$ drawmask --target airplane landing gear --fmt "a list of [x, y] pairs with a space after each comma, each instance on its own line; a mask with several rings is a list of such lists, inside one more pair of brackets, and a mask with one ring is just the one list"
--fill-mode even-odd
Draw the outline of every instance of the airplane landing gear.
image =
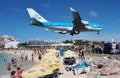
[[70, 35], [73, 36], [75, 34], [72, 32], [70, 32]]
[[75, 34], [79, 34], [80, 31], [78, 30], [74, 31], [71, 31], [70, 34], [71, 35], [73, 36]]
[[98, 30], [97, 35], [99, 35], [99, 31]]

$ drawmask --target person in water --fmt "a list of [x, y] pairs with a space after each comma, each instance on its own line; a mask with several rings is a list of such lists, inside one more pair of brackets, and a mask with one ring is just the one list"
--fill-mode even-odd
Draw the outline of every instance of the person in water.
[[11, 63], [7, 63], [7, 70], [10, 71], [11, 69]]

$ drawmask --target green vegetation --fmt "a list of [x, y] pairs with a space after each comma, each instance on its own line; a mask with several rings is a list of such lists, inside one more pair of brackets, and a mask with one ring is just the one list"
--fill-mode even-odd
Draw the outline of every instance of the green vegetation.
[[18, 45], [19, 49], [20, 47], [23, 48], [27, 48], [28, 47], [28, 43], [26, 42], [24, 43], [19, 43]]
[[83, 40], [66, 40], [62, 42], [65, 43], [69, 43], [73, 44], [77, 46], [88, 45], [97, 44], [106, 43], [104, 41], [100, 41], [99, 43], [99, 41], [95, 41]]

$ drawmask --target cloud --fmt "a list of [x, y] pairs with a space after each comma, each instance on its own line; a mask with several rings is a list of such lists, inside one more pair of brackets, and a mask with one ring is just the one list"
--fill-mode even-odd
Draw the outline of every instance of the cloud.
[[94, 17], [98, 17], [97, 11], [96, 13], [94, 10], [91, 10], [90, 12], [90, 16]]

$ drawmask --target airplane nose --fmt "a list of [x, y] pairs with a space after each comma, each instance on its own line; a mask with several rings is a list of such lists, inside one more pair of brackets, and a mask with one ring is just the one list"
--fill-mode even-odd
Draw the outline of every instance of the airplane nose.
[[102, 28], [104, 27], [100, 24], [96, 24], [98, 25], [94, 25], [100, 28]]

